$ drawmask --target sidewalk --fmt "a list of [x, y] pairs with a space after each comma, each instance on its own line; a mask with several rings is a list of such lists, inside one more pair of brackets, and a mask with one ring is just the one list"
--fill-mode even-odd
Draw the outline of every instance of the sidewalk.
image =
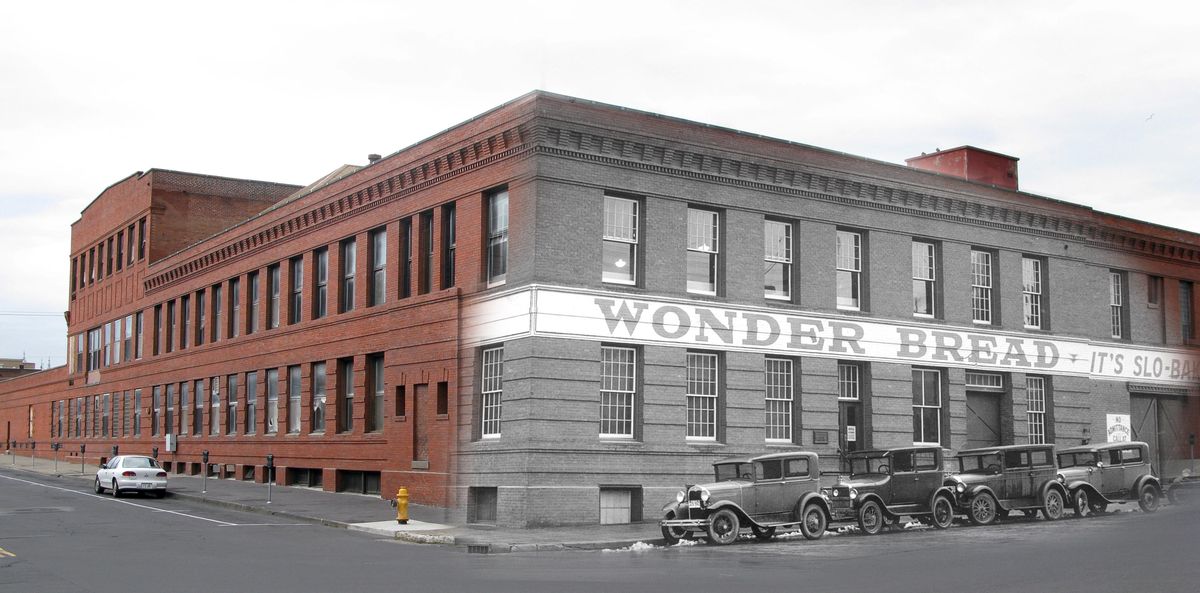
[[[203, 491], [206, 482], [200, 477], [170, 474], [168, 498], [191, 500], [226, 508], [267, 514], [416, 543], [449, 545], [472, 553], [491, 553], [580, 549], [625, 549], [638, 543], [662, 545], [663, 541], [656, 523], [639, 523], [619, 525], [597, 525], [528, 529], [512, 529], [446, 524], [446, 509], [410, 504], [408, 525], [399, 525], [395, 519], [395, 510], [387, 501], [374, 496], [329, 492], [305, 487], [273, 486], [268, 504], [268, 485], [235, 480], [207, 478], [207, 492]], [[78, 459], [60, 458], [56, 473], [54, 459], [5, 454], [0, 457], [0, 471], [15, 470], [77, 479], [90, 486], [98, 467], [88, 463], [81, 472]]]

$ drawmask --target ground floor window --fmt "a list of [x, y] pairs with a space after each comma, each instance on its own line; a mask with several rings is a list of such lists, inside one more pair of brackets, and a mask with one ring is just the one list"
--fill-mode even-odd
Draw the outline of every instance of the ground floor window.
[[600, 424], [599, 431], [600, 437], [630, 438], [634, 436], [634, 425], [633, 416], [636, 387], [636, 352], [633, 348], [610, 347], [602, 347], [601, 354]]
[[599, 491], [599, 512], [600, 524], [626, 524], [641, 521], [642, 492], [640, 487], [626, 487], [620, 486], [606, 487], [602, 486]]
[[501, 433], [501, 424], [504, 352], [502, 347], [484, 350], [482, 354], [482, 396], [481, 433], [484, 438], [499, 438]]
[[686, 404], [687, 408], [686, 427], [686, 439], [716, 441], [717, 437], [718, 378], [718, 355], [709, 353], [695, 353], [689, 352], [687, 356], [686, 369]]
[[912, 373], [913, 413], [913, 444], [941, 444], [941, 415], [942, 397], [941, 374], [938, 370], [914, 369]]
[[1045, 420], [1046, 410], [1046, 378], [1030, 376], [1026, 378], [1028, 437], [1030, 444], [1041, 444], [1046, 442], [1046, 424]]
[[765, 439], [769, 442], [792, 442], [793, 373], [793, 363], [790, 359], [765, 358]]
[[470, 487], [468, 491], [467, 518], [468, 523], [495, 523], [497, 518], [498, 489], [494, 487]]

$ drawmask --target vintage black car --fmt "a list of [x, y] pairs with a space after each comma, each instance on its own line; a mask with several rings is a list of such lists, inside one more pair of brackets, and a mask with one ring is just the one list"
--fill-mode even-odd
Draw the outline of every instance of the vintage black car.
[[1065, 486], [1059, 481], [1054, 446], [1047, 444], [1001, 446], [960, 451], [957, 455], [958, 472], [947, 478], [945, 484], [954, 490], [956, 511], [966, 515], [972, 523], [979, 525], [991, 523], [998, 517], [1006, 517], [1010, 511], [1021, 510], [1031, 514], [1040, 510], [1046, 520], [1056, 520], [1062, 516], [1067, 493]]
[[715, 482], [688, 486], [677, 494], [676, 500], [663, 508], [664, 518], [660, 523], [663, 536], [670, 545], [701, 532], [710, 543], [722, 545], [734, 542], [743, 528], [748, 528], [760, 539], [769, 539], [781, 528], [798, 527], [807, 539], [818, 539], [824, 534], [828, 518], [828, 505], [820, 494], [818, 456], [809, 452], [790, 452], [724, 460], [714, 463]]
[[1077, 516], [1084, 516], [1091, 513], [1104, 512], [1109, 504], [1137, 501], [1141, 509], [1146, 512], [1154, 512], [1159, 506], [1162, 496], [1162, 485], [1152, 469], [1148, 443], [1132, 441], [1078, 446], [1058, 451], [1059, 474], [1068, 489], [1071, 503]]
[[855, 520], [864, 533], [873, 535], [879, 533], [886, 524], [898, 521], [901, 516], [908, 516], [941, 529], [949, 528], [954, 518], [954, 490], [944, 485], [943, 450], [936, 446], [916, 446], [884, 450], [855, 452], [845, 458], [848, 474], [840, 478], [835, 486], [822, 491], [830, 502], [832, 521]]

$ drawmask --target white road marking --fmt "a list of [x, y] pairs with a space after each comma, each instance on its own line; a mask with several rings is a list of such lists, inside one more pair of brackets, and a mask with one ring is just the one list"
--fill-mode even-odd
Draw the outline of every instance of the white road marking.
[[237, 524], [199, 516], [186, 513], [139, 504], [133, 502], [76, 490], [54, 486], [4, 475], [0, 475], [1, 478], [70, 493], [128, 505], [157, 512], [165, 513], [211, 522], [223, 526], [237, 526]]

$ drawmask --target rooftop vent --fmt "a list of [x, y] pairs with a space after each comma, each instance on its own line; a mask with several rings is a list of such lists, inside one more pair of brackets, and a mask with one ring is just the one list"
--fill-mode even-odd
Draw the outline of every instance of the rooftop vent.
[[368, 160], [370, 164], [373, 164], [378, 161], [382, 159], [381, 155], [372, 153], [367, 156]]
[[906, 159], [907, 165], [911, 167], [1013, 190], [1018, 190], [1017, 162], [1018, 158], [970, 146], [963, 146], [956, 148], [944, 150], [939, 149], [932, 153]]

